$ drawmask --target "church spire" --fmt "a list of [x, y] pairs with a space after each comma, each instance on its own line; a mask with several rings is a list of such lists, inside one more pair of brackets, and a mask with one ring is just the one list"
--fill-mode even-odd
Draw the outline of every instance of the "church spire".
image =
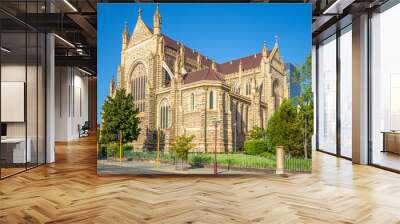
[[128, 43], [129, 36], [128, 29], [128, 25], [126, 21], [125, 22], [124, 29], [122, 35], [122, 49], [125, 49]]
[[156, 10], [153, 18], [153, 32], [155, 35], [159, 35], [161, 34], [161, 30], [162, 18], [160, 14], [159, 6], [157, 2]]
[[262, 51], [262, 57], [267, 57], [267, 46], [266, 41], [264, 41]]
[[114, 75], [110, 81], [110, 88], [109, 86], [110, 90], [110, 93], [109, 93], [111, 97], [114, 95], [115, 91], [115, 82]]
[[127, 33], [128, 33], [128, 23], [126, 20], [124, 26], [124, 31], [122, 32]]

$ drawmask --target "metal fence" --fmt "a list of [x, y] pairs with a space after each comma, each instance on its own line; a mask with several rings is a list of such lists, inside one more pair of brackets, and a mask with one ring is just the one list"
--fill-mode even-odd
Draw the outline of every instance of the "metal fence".
[[[249, 155], [241, 153], [226, 153], [221, 154], [216, 154], [218, 165], [227, 167], [226, 166], [243, 169], [261, 170], [265, 169], [270, 170], [276, 170], [276, 159], [274, 155], [268, 157], [255, 155]], [[312, 159], [297, 158], [288, 156], [285, 156], [284, 163], [284, 168], [285, 172], [291, 173], [304, 172], [311, 172], [312, 168]], [[130, 161], [139, 160], [156, 160], [157, 156], [157, 151], [137, 151], [129, 150], [123, 152], [123, 156], [124, 160]], [[104, 145], [99, 147], [99, 154], [98, 158], [101, 159], [114, 158], [119, 159], [119, 153], [113, 154], [107, 154], [107, 150]], [[209, 158], [204, 160], [214, 162], [214, 154], [210, 153], [189, 153], [188, 160], [189, 162], [195, 157], [200, 157], [198, 156]], [[176, 160], [172, 154], [165, 152], [160, 151], [160, 161], [171, 162]]]

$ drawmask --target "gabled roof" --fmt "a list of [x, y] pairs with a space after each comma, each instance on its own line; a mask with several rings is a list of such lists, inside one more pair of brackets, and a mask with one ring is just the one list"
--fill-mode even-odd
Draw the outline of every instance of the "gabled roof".
[[[231, 61], [220, 64], [216, 63], [216, 67], [218, 72], [224, 74], [228, 74], [235, 73], [239, 71], [239, 66], [240, 60], [242, 63], [242, 69], [245, 70], [251, 69], [260, 66], [262, 55], [261, 53], [257, 53], [245, 57], [236, 59]], [[185, 56], [194, 60], [197, 60], [197, 55], [200, 55], [202, 64], [207, 66], [211, 68], [212, 60], [190, 48], [184, 45], [185, 51]], [[169, 37], [163, 34], [164, 38], [165, 47], [166, 46], [173, 49], [179, 51], [181, 43], [180, 43]], [[268, 51], [267, 54], [270, 55], [271, 51]]]
[[[209, 67], [211, 66], [212, 61], [205, 56], [194, 50], [186, 46], [184, 46], [185, 50], [185, 57], [191, 58], [193, 60], [197, 60], [197, 55], [200, 55], [201, 59], [203, 65], [205, 65]], [[169, 37], [165, 35], [163, 35], [164, 39], [164, 45], [177, 51], [179, 51], [180, 45], [180, 43]]]
[[237, 59], [217, 65], [217, 70], [222, 73], [227, 74], [229, 74], [234, 73], [239, 71], [239, 66], [241, 60], [242, 65], [242, 69], [245, 70], [251, 69], [260, 66], [262, 55], [261, 53], [257, 53], [249, 56]]
[[198, 81], [207, 80], [224, 81], [223, 75], [215, 71], [210, 68], [206, 68], [198, 71], [187, 73], [183, 78], [184, 85], [185, 84], [193, 83]]
[[129, 42], [128, 46], [131, 46], [136, 44], [146, 39], [151, 38], [151, 37], [153, 34], [153, 30], [148, 27], [143, 21], [140, 16], [139, 16], [137, 20], [131, 36]]

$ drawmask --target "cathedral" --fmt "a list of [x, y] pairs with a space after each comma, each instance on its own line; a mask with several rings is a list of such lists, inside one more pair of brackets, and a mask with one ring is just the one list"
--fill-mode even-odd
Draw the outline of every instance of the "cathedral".
[[284, 62], [280, 56], [277, 37], [272, 48], [268, 50], [265, 43], [260, 45], [261, 52], [222, 63], [217, 62], [180, 42], [169, 37], [162, 32], [162, 19], [158, 5], [153, 18], [153, 29], [149, 28], [143, 21], [141, 17], [141, 12], [139, 8], [137, 21], [132, 34], [128, 33], [127, 23], [122, 33], [121, 63], [118, 68], [117, 83], [113, 79], [110, 84], [110, 95], [112, 96], [117, 88], [125, 88], [128, 93], [132, 94], [135, 106], [139, 113], [141, 133], [137, 140], [133, 142], [134, 148], [152, 150], [156, 147], [156, 129], [162, 132], [161, 143], [162, 149], [168, 151], [176, 136], [183, 135], [194, 135], [195, 151], [204, 152], [235, 152], [241, 150], [247, 135], [254, 127], [266, 127], [268, 119], [281, 103], [283, 99], [288, 97], [287, 75], [284, 66]]

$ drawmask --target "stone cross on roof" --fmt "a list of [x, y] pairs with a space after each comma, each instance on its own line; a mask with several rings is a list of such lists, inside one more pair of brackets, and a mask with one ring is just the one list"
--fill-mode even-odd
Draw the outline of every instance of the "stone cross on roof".
[[141, 16], [142, 10], [139, 6], [138, 12], [138, 16]]

